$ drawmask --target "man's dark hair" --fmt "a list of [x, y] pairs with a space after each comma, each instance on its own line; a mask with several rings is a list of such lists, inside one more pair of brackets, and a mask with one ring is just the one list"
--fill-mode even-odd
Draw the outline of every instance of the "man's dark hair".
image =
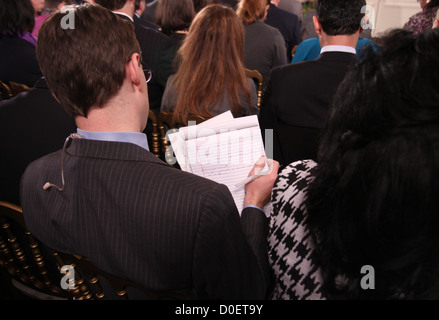
[[36, 49], [37, 57], [40, 67], [49, 87], [69, 114], [87, 116], [88, 110], [93, 106], [102, 106], [120, 89], [125, 77], [125, 67], [134, 52], [140, 53], [139, 45], [135, 36], [133, 24], [118, 17], [110, 11], [98, 5], [87, 4], [77, 7], [74, 12], [74, 29], [62, 28], [63, 18], [70, 13], [57, 13], [44, 22], [39, 32]]
[[316, 0], [316, 10], [317, 16], [321, 24], [323, 30], [326, 34], [334, 36], [335, 35], [350, 35], [358, 31], [361, 25], [361, 21], [365, 14], [361, 12], [362, 7], [366, 5], [366, 0]]
[[121, 9], [125, 4], [128, 0], [95, 0], [95, 3], [100, 5], [107, 9], [112, 11]]
[[[439, 299], [439, 257], [436, 252], [439, 245], [439, 181], [439, 80], [437, 73], [439, 66], [439, 28], [415, 36], [411, 31], [399, 29], [382, 38], [382, 44], [375, 50], [369, 49], [364, 59], [346, 75], [335, 96], [331, 109], [331, 113], [320, 144], [318, 170], [309, 188], [307, 206], [309, 214], [309, 224], [318, 239], [317, 246], [327, 292], [333, 296], [343, 296], [349, 299], [371, 298], [376, 299]], [[366, 264], [375, 268], [376, 285], [374, 290], [364, 290], [360, 287], [361, 269]], [[347, 281], [337, 283], [335, 279], [343, 275]]]
[[30, 1], [31, 0], [2, 0], [0, 7], [0, 38], [3, 36], [10, 36], [21, 35], [24, 31], [32, 32], [35, 22], [34, 9]]

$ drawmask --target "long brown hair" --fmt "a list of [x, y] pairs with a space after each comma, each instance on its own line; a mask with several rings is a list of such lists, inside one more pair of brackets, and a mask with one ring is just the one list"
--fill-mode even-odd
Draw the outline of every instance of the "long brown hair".
[[210, 108], [222, 99], [226, 90], [231, 106], [232, 113], [236, 116], [241, 116], [241, 104], [238, 93], [242, 87], [250, 104], [251, 96], [245, 74], [243, 61], [244, 43], [244, 27], [234, 11], [230, 8], [216, 4], [207, 6], [199, 12], [193, 21], [187, 36], [178, 52], [181, 58], [179, 67], [175, 77], [175, 86], [178, 93], [177, 103], [174, 113], [175, 120], [184, 123], [188, 114], [196, 114], [206, 117], [211, 117]]

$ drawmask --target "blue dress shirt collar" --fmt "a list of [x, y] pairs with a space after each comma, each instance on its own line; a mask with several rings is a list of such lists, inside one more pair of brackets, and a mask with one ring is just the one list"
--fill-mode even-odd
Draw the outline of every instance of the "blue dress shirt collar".
[[139, 132], [94, 132], [82, 130], [78, 128], [77, 133], [82, 137], [86, 139], [104, 141], [124, 142], [128, 143], [132, 143], [137, 145], [149, 151], [149, 148], [147, 139], [146, 134]]

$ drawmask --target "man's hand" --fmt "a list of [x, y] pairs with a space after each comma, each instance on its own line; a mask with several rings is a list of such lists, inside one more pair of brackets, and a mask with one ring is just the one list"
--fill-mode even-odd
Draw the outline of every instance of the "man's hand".
[[246, 189], [246, 193], [244, 201], [244, 206], [252, 205], [258, 207], [262, 209], [270, 200], [271, 195], [273, 186], [276, 179], [278, 175], [279, 166], [278, 162], [271, 159], [268, 159], [263, 155], [255, 164], [251, 171], [250, 170], [249, 176], [255, 175], [263, 169], [267, 161], [269, 166], [271, 170], [266, 174], [260, 176], [247, 184], [245, 188]]

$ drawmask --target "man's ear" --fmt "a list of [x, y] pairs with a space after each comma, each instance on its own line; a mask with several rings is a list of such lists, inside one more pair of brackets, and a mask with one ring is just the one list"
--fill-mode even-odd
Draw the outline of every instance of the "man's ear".
[[263, 18], [260, 20], [264, 21], [266, 20], [270, 6], [268, 3], [265, 8], [265, 12]]
[[313, 16], [313, 22], [315, 30], [318, 35], [321, 35], [322, 31], [322, 29], [319, 19], [315, 16]]
[[139, 4], [139, 11], [143, 13], [146, 7], [146, 1], [140, 1]]
[[135, 85], [140, 85], [142, 80], [140, 76], [140, 72], [143, 72], [140, 61], [140, 55], [137, 53], [133, 53], [130, 60], [127, 62], [125, 70], [127, 79], [128, 79]]

